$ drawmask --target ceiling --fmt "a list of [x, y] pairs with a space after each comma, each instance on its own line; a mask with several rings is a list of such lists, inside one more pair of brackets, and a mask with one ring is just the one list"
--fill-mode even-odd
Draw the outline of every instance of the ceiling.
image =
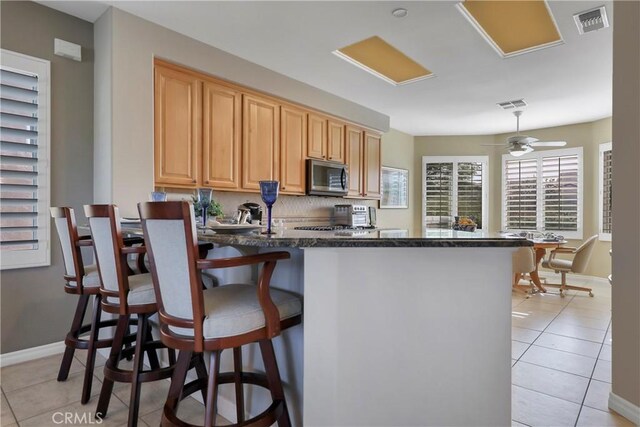
[[[612, 111], [612, 27], [579, 36], [572, 14], [603, 5], [603, 1], [548, 1], [565, 43], [560, 45], [505, 59], [501, 58], [455, 7], [456, 1], [356, 1], [352, 2], [298, 1], [281, 2], [259, 1], [130, 1], [96, 2], [41, 1], [41, 3], [93, 22], [112, 4], [118, 8], [293, 78], [390, 116], [392, 128], [414, 135], [475, 135], [511, 132], [515, 130], [515, 120], [511, 113], [498, 107], [497, 102], [523, 98], [528, 104], [520, 126], [524, 130], [591, 121], [610, 116]], [[434, 73], [435, 77], [402, 86], [394, 86], [340, 59], [332, 51], [374, 35], [379, 36]], [[404, 19], [392, 16], [391, 11], [399, 7], [407, 8], [408, 14]], [[612, 1], [605, 3], [611, 27], [613, 23]]]

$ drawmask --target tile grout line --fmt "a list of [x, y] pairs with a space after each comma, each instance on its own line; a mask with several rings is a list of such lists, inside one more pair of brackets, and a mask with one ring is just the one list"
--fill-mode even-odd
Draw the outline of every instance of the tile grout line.
[[17, 425], [18, 423], [18, 421], [13, 410], [4, 390], [0, 387], [1, 392], [6, 402], [10, 412], [16, 422]]
[[574, 425], [574, 427], [577, 427], [577, 424], [580, 418], [581, 413], [584, 406], [585, 406], [584, 401], [586, 400], [586, 396], [589, 390], [589, 388], [593, 380], [593, 376], [595, 372], [599, 358], [600, 354], [602, 353], [602, 349], [604, 345], [604, 341], [606, 340], [606, 336], [611, 326], [611, 320], [610, 322], [600, 347], [600, 351], [598, 353], [598, 358], [596, 358], [596, 363], [593, 368], [587, 387], [585, 391], [585, 395], [584, 395], [578, 412], [578, 416]]

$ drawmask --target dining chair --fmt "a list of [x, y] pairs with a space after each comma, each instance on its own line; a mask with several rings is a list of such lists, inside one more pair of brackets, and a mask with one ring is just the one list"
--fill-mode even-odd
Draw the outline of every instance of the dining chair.
[[[512, 255], [512, 267], [514, 276], [514, 280], [512, 286], [513, 290], [527, 294], [527, 298], [530, 296], [529, 292], [524, 285], [519, 285], [520, 280], [526, 275], [534, 271], [536, 267], [535, 256], [535, 251], [530, 247], [519, 247]], [[529, 289], [533, 294], [534, 286], [530, 279]]]
[[[77, 228], [74, 210], [69, 207], [51, 207], [50, 211], [58, 234], [62, 250], [64, 268], [65, 292], [79, 296], [75, 312], [70, 329], [65, 338], [65, 350], [57, 378], [58, 381], [65, 381], [68, 377], [75, 350], [80, 349], [87, 350], [84, 379], [81, 400], [82, 405], [90, 400], [96, 353], [98, 348], [109, 348], [112, 344], [112, 338], [98, 339], [100, 329], [110, 328], [116, 325], [116, 320], [101, 321], [101, 300], [100, 287], [101, 283], [96, 264], [84, 265], [81, 247], [91, 247], [93, 243], [90, 236], [79, 236]], [[94, 297], [93, 308], [90, 324], [82, 324], [92, 295]], [[81, 337], [88, 333], [90, 337]]]
[[[575, 273], [579, 274], [584, 272], [588, 265], [593, 249], [598, 238], [598, 235], [593, 235], [577, 248], [573, 247], [559, 247], [551, 251], [548, 259], [542, 262], [542, 266], [553, 270], [557, 273], [561, 274], [561, 284], [546, 283], [549, 286], [559, 287], [560, 294], [564, 297], [564, 291], [568, 289], [588, 292], [589, 296], [593, 297], [592, 288], [571, 285], [567, 285], [567, 281], [566, 277], [567, 273]], [[555, 257], [560, 254], [565, 255], [572, 255], [572, 259], [562, 259]]]
[[[117, 315], [117, 323], [109, 357], [104, 366], [104, 377], [96, 411], [96, 418], [104, 418], [107, 413], [115, 382], [131, 383], [129, 405], [128, 426], [137, 426], [138, 418], [141, 383], [170, 378], [175, 364], [175, 351], [169, 350], [168, 356], [169, 366], [162, 368], [156, 351], [164, 347], [161, 342], [153, 340], [149, 317], [158, 311], [150, 272], [129, 276], [127, 258], [129, 254], [143, 255], [146, 251], [145, 246], [128, 247], [124, 245], [118, 209], [115, 205], [85, 205], [84, 209], [89, 222], [94, 244], [94, 249], [101, 282], [102, 307], [103, 311]], [[130, 324], [137, 326], [135, 344], [132, 348], [123, 349], [127, 343], [126, 334]], [[133, 366], [131, 370], [126, 370], [119, 367], [119, 362], [133, 352]], [[144, 367], [144, 352], [149, 360], [150, 370]], [[131, 319], [132, 315], [138, 316], [136, 322]]]
[[[176, 415], [180, 400], [200, 389], [206, 397], [204, 426], [208, 427], [214, 425], [219, 384], [233, 383], [235, 387], [237, 426], [291, 425], [283, 387], [281, 381], [272, 341], [282, 330], [301, 323], [302, 304], [299, 297], [291, 293], [272, 288], [270, 281], [277, 263], [290, 257], [288, 252], [277, 252], [218, 259], [199, 259], [197, 237], [193, 208], [188, 202], [142, 203], [138, 204], [157, 299], [160, 325], [160, 338], [168, 347], [180, 350], [168, 395], [162, 413], [161, 426], [186, 425]], [[257, 284], [231, 284], [205, 289], [201, 285], [201, 270], [218, 269], [262, 264]], [[266, 410], [249, 420], [245, 420], [243, 384], [250, 384], [266, 388], [270, 391], [272, 402]], [[241, 346], [258, 342], [266, 374], [242, 371]], [[185, 384], [186, 375], [192, 354], [201, 354], [206, 351], [211, 354], [207, 381], [197, 380]], [[233, 349], [234, 372], [219, 373], [221, 351]]]

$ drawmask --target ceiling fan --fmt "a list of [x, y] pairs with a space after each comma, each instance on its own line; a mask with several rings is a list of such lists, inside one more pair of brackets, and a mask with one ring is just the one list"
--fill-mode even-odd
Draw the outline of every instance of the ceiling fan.
[[566, 141], [540, 141], [536, 138], [524, 135], [520, 135], [519, 130], [519, 119], [523, 112], [524, 111], [519, 110], [512, 113], [515, 115], [517, 122], [517, 128], [516, 135], [507, 138], [506, 144], [482, 144], [489, 146], [503, 146], [508, 149], [511, 155], [518, 157], [531, 152], [534, 151], [534, 147], [561, 147], [566, 145]]

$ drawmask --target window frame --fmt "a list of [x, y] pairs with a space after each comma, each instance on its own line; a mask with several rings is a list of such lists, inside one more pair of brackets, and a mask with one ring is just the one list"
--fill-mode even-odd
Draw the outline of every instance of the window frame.
[[[478, 230], [487, 232], [489, 228], [489, 211], [488, 206], [489, 202], [490, 184], [488, 178], [489, 165], [490, 157], [484, 156], [422, 156], [422, 195], [421, 202], [422, 220], [421, 218], [423, 232], [427, 230], [426, 217], [426, 165], [429, 163], [454, 163], [453, 169], [457, 175], [457, 163], [469, 163], [473, 162], [482, 163], [482, 180], [483, 184], [482, 189], [482, 220], [483, 228], [478, 228]], [[458, 190], [457, 186], [458, 182], [456, 178], [452, 198], [452, 211], [457, 215], [457, 204], [458, 206], [457, 196]]]
[[[584, 212], [583, 208], [584, 200], [584, 162], [583, 147], [573, 147], [569, 148], [537, 151], [517, 157], [511, 155], [507, 153], [502, 155], [502, 165], [501, 172], [502, 176], [501, 204], [502, 213], [501, 217], [501, 230], [507, 230], [506, 189], [506, 162], [510, 160], [526, 160], [535, 159], [537, 166], [537, 185], [536, 198], [537, 202], [536, 213], [536, 231], [557, 233], [568, 239], [583, 239], [584, 225]], [[545, 229], [544, 224], [544, 189], [542, 184], [543, 176], [543, 158], [568, 156], [569, 155], [576, 155], [578, 159], [578, 180], [577, 227], [576, 231]], [[511, 231], [517, 231], [515, 228]]]
[[51, 111], [51, 82], [50, 61], [0, 48], [0, 63], [4, 69], [20, 73], [30, 73], [38, 75], [38, 160], [37, 164], [38, 176], [38, 249], [15, 251], [2, 251], [0, 270], [40, 267], [51, 265], [51, 220], [50, 215], [51, 183], [50, 153], [51, 123], [50, 117]]
[[604, 241], [612, 241], [612, 233], [607, 233], [603, 232], [604, 220], [603, 214], [604, 202], [604, 181], [603, 177], [604, 171], [604, 153], [607, 151], [612, 151], [612, 142], [608, 142], [599, 144], [598, 171], [598, 226], [599, 240]]

